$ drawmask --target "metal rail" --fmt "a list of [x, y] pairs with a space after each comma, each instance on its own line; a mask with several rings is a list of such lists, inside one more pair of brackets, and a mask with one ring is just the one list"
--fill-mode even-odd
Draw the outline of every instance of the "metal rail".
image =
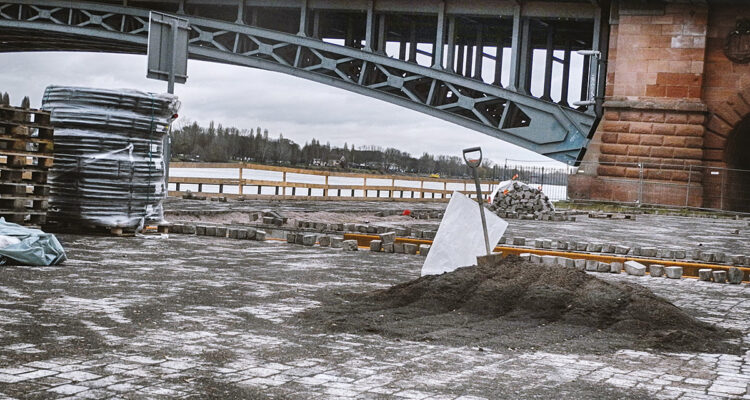
[[[251, 24], [246, 24], [245, 3], [240, 2], [235, 23], [188, 14], [192, 11], [181, 1], [176, 12], [186, 12], [192, 29], [189, 50], [190, 58], [276, 71], [344, 89], [421, 112], [500, 139], [572, 165], [580, 161], [598, 120], [597, 106], [578, 110], [568, 105], [567, 84], [570, 80], [571, 50], [607, 46], [600, 43], [602, 9], [585, 2], [585, 7], [570, 1], [559, 11], [564, 18], [573, 18], [572, 4], [593, 27], [587, 38], [582, 38], [574, 20], [560, 22], [552, 10], [538, 5], [507, 8], [509, 2], [502, 2], [505, 12], [512, 11], [510, 81], [504, 88], [499, 81], [502, 71], [502, 54], [486, 54], [484, 50], [492, 24], [478, 23], [476, 18], [454, 14], [463, 10], [453, 2], [443, 3], [428, 16], [437, 20], [430, 52], [419, 49], [425, 29], [413, 28], [424, 20], [424, 16], [389, 15], [369, 1], [364, 11], [364, 27], [342, 30], [346, 45], [326, 43], [320, 23], [339, 19], [321, 20], [319, 9], [313, 12], [307, 0], [279, 3], [299, 10], [299, 33], [283, 32], [283, 20], [277, 30], [258, 27], [258, 15], [263, 9], [254, 9]], [[118, 5], [52, 0], [0, 0], [0, 51], [49, 50], [88, 50], [145, 54], [148, 31], [148, 10]], [[544, 93], [539, 99], [530, 94], [532, 50], [541, 47], [546, 50]], [[584, 63], [583, 101], [600, 86], [604, 73], [593, 57], [587, 56]], [[563, 95], [559, 102], [552, 102], [550, 95], [553, 62], [563, 64]], [[487, 59], [495, 60], [496, 83], [482, 81], [482, 67]], [[398, 58], [387, 55], [386, 44], [401, 35]], [[405, 24], [403, 20], [412, 23], [410, 39], [387, 28]], [[417, 52], [431, 54], [432, 66], [420, 65], [416, 60]], [[571, 32], [562, 46], [554, 40], [566, 29]], [[163, 3], [142, 3], [164, 12]], [[501, 33], [495, 45], [502, 50], [506, 45]], [[533, 19], [534, 13], [549, 16], [547, 20]], [[210, 16], [210, 12], [196, 4], [193, 8]], [[542, 31], [547, 32], [542, 46], [538, 37]], [[564, 52], [564, 58], [555, 57], [556, 49]], [[491, 5], [475, 6], [475, 13]], [[353, 37], [362, 31], [364, 38]]]

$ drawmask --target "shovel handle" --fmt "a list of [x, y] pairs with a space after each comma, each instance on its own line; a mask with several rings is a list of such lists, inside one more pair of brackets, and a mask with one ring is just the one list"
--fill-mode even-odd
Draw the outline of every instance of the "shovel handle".
[[[463, 150], [463, 157], [467, 165], [471, 168], [476, 168], [481, 165], [482, 157], [482, 151], [480, 147], [474, 147], [468, 148]], [[478, 158], [470, 158], [466, 155], [478, 152]]]

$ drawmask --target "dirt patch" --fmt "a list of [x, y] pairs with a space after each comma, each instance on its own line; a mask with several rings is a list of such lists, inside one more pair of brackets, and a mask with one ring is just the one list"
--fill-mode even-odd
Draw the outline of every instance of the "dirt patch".
[[424, 277], [383, 290], [365, 293], [342, 295], [335, 301], [303, 314], [303, 319], [327, 330], [377, 334], [411, 340], [434, 341], [463, 345], [501, 349], [535, 349], [604, 352], [625, 348], [636, 349], [652, 348], [673, 351], [706, 351], [728, 353], [739, 353], [740, 332], [723, 329], [698, 320], [640, 285], [629, 283], [611, 283], [572, 268], [556, 267], [552, 268], [511, 256], [492, 266], [461, 268], [450, 273]]

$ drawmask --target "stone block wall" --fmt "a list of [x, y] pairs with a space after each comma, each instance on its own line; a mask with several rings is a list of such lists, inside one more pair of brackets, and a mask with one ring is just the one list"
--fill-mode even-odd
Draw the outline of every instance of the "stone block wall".
[[[619, 16], [611, 30], [604, 115], [584, 161], [584, 172], [572, 178], [568, 193], [581, 198], [620, 201], [633, 201], [632, 190], [639, 190], [639, 196], [646, 203], [717, 207], [715, 191], [726, 177], [708, 173], [710, 167], [731, 167], [732, 156], [726, 152], [737, 137], [739, 128], [750, 116], [750, 64], [734, 64], [724, 54], [724, 46], [728, 33], [735, 29], [738, 18], [750, 18], [750, 6], [717, 4], [707, 5], [668, 2], [661, 13], [655, 13], [652, 6], [640, 14], [638, 8], [619, 9]], [[745, 156], [747, 163], [750, 170], [750, 157]], [[750, 154], [748, 147], [743, 153]]]

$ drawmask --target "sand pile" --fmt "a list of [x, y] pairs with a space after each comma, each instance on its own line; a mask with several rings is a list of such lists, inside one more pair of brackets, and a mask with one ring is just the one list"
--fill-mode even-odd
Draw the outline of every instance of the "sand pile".
[[740, 337], [739, 332], [722, 329], [700, 321], [640, 285], [629, 283], [610, 283], [572, 268], [550, 267], [526, 262], [512, 255], [494, 266], [461, 268], [451, 273], [424, 277], [383, 290], [342, 296], [340, 301], [310, 311], [303, 317], [328, 330], [360, 333], [366, 332], [414, 340], [436, 341], [481, 347], [590, 351], [595, 352], [615, 350], [621, 348], [655, 348], [679, 351], [706, 351], [739, 352], [739, 345], [726, 342]]

